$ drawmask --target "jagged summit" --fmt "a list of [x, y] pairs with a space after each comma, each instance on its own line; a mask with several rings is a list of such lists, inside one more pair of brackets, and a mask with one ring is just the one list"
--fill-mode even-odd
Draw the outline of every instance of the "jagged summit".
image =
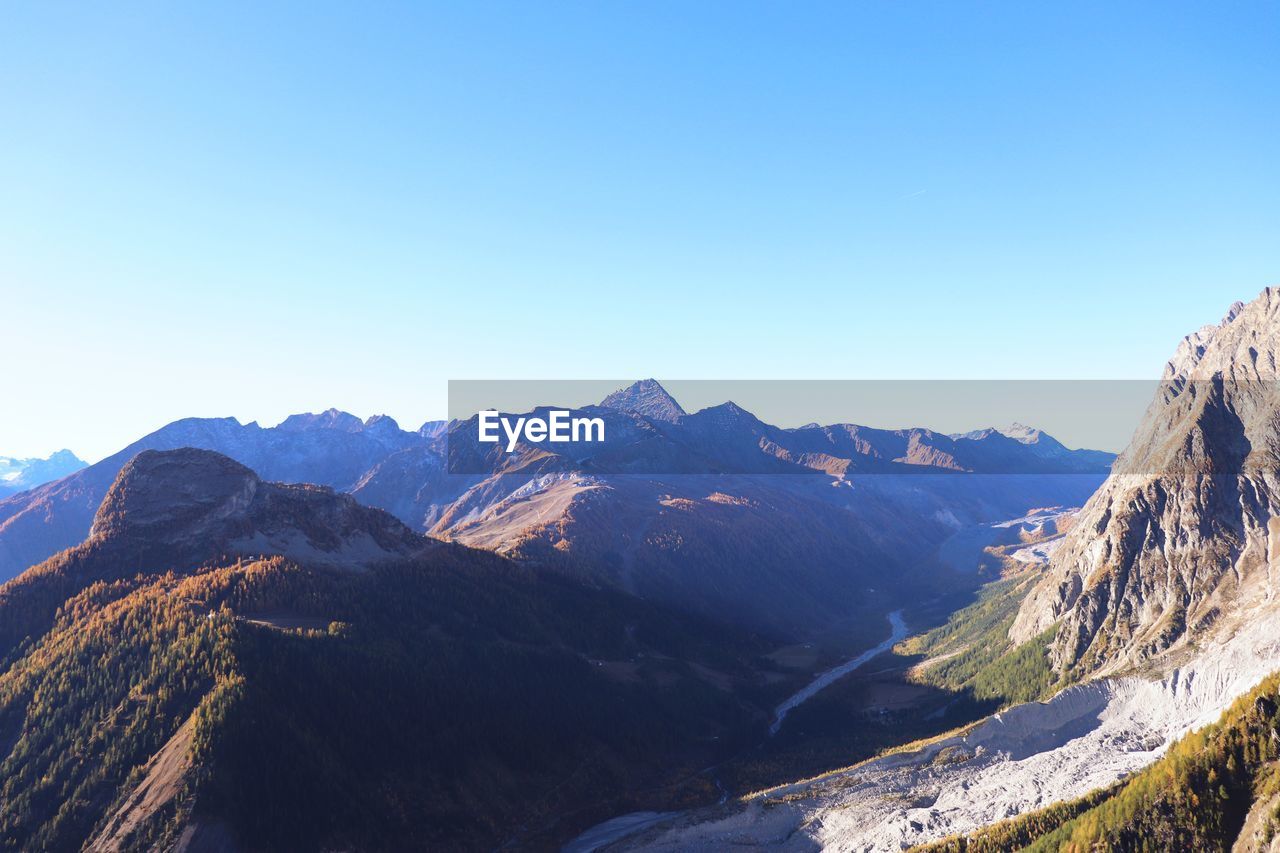
[[1206, 379], [1216, 376], [1228, 379], [1277, 379], [1280, 373], [1277, 369], [1276, 354], [1280, 347], [1280, 287], [1267, 287], [1252, 302], [1235, 302], [1218, 325], [1207, 325], [1183, 339], [1174, 355], [1166, 365], [1163, 378], [1167, 381]]
[[1039, 443], [1043, 440], [1059, 443], [1040, 429], [1014, 421], [1010, 426], [998, 431], [1005, 436], [1025, 444], [1034, 444]]
[[1280, 562], [1280, 479], [1276, 474], [1280, 451], [1280, 393], [1275, 362], [1280, 351], [1280, 290], [1269, 288], [1251, 303], [1233, 306], [1221, 324], [1199, 330], [1182, 341], [1149, 408], [1109, 479], [1088, 503], [1051, 562], [1048, 574], [1023, 604], [1009, 636], [1024, 642], [1056, 626], [1051, 656], [1060, 670], [1109, 672], [1186, 650], [1208, 634], [1229, 635], [1280, 592], [1280, 580], [1272, 581]]
[[636, 413], [654, 420], [673, 422], [686, 413], [676, 400], [655, 380], [650, 378], [638, 381], [627, 387], [611, 393], [601, 401], [601, 407]]
[[331, 429], [346, 432], [361, 432], [365, 427], [365, 423], [355, 415], [333, 408], [320, 413], [305, 413], [291, 415], [276, 428], [285, 431], [300, 431], [318, 429]]
[[704, 422], [713, 423], [723, 427], [763, 424], [754, 414], [732, 401], [727, 401], [720, 404], [702, 409], [692, 415], [685, 417], [698, 419]]

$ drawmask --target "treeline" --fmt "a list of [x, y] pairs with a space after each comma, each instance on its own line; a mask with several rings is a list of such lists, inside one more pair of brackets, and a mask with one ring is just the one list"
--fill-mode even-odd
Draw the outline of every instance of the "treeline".
[[1072, 801], [1057, 803], [1016, 818], [1003, 820], [970, 835], [949, 837], [940, 841], [911, 848], [910, 853], [1004, 853], [1015, 850], [1023, 850], [1043, 836], [1056, 830], [1067, 822], [1113, 796], [1121, 786], [1117, 784]]

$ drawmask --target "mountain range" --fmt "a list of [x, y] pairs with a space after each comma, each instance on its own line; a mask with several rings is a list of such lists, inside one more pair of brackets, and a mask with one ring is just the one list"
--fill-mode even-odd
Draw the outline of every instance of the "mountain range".
[[802, 641], [806, 659], [825, 662], [874, 635], [889, 609], [969, 592], [987, 578], [961, 559], [976, 532], [1035, 506], [1080, 502], [1104, 479], [1112, 457], [988, 431], [971, 437], [843, 425], [780, 430], [731, 402], [688, 414], [657, 383], [646, 379], [582, 411], [607, 419], [609, 440], [591, 451], [525, 443], [506, 455], [478, 445], [470, 422], [431, 423], [409, 432], [383, 416], [363, 420], [337, 410], [291, 417], [272, 429], [228, 419], [187, 419], [170, 424], [99, 463], [0, 501], [0, 556], [12, 577], [0, 590], [0, 835], [20, 849], [466, 849], [553, 845], [618, 812], [704, 803], [721, 795], [706, 768], [746, 754], [767, 731], [774, 707], [811, 677], [785, 650]]
[[563, 835], [560, 815], [604, 815], [650, 796], [696, 796], [688, 775], [766, 722], [767, 701], [795, 676], [761, 665], [759, 639], [612, 591], [592, 588], [553, 574], [542, 576], [502, 557], [423, 537], [389, 515], [322, 486], [268, 483], [234, 460], [207, 450], [142, 451], [126, 463], [107, 491], [87, 539], [0, 587], [0, 734], [0, 836], [14, 849], [468, 849]]
[[0, 457], [0, 498], [15, 494], [67, 476], [85, 467], [85, 463], [68, 450], [64, 449], [53, 453], [47, 459]]
[[893, 566], [904, 578], [893, 594], [940, 593], [955, 572], [941, 571], [934, 552], [961, 527], [1020, 515], [1028, 506], [1078, 505], [1101, 483], [1113, 456], [1095, 451], [1072, 451], [1036, 432], [1036, 441], [994, 430], [955, 437], [925, 429], [881, 430], [846, 424], [785, 429], [766, 424], [732, 402], [687, 414], [657, 382], [647, 379], [610, 395], [601, 405], [581, 411], [606, 419], [608, 440], [584, 453], [581, 447], [520, 444], [511, 454], [478, 442], [474, 419], [405, 430], [384, 416], [362, 420], [338, 411], [292, 416], [272, 429], [228, 419], [187, 419], [172, 423], [83, 471], [0, 501], [0, 576], [10, 576], [81, 541], [118, 471], [141, 451], [196, 447], [225, 454], [271, 481], [318, 484], [342, 491], [432, 536], [495, 551], [757, 629], [794, 634], [853, 615], [885, 613], [887, 591], [874, 578]]
[[[842, 424], [779, 429], [731, 402], [689, 413], [654, 380], [642, 380], [576, 412], [605, 420], [607, 440], [590, 446], [521, 442], [509, 453], [479, 442], [474, 419], [430, 423], [414, 431], [336, 411], [292, 416], [272, 429], [221, 418], [178, 420], [103, 461], [0, 500], [0, 557], [12, 577], [0, 590], [0, 837], [18, 849], [168, 850], [553, 848], [595, 824], [572, 849], [718, 849], [728, 843], [869, 850], [931, 843], [943, 851], [1054, 845], [1262, 849], [1276, 834], [1274, 767], [1280, 626], [1274, 579], [1280, 399], [1274, 391], [1280, 342], [1280, 291], [1270, 290], [1184, 340], [1124, 454], [1072, 449], [1025, 424], [954, 434]], [[879, 640], [887, 614], [896, 634], [836, 673], [878, 659], [877, 675], [829, 676], [822, 669]], [[842, 743], [866, 760], [840, 770]], [[823, 734], [832, 728], [869, 730], [851, 740]], [[816, 777], [778, 784], [790, 766]], [[911, 623], [919, 633], [888, 650]]]
[[1182, 341], [1123, 455], [1073, 449], [1025, 424], [956, 434], [842, 424], [776, 428], [732, 401], [689, 413], [655, 380], [642, 380], [576, 412], [605, 421], [607, 440], [592, 445], [520, 442], [511, 452], [479, 441], [475, 418], [429, 423], [411, 432], [382, 416], [364, 420], [337, 410], [293, 416], [271, 429], [227, 419], [178, 420], [104, 460], [0, 500], [0, 766], [0, 840], [14, 850], [482, 849], [679, 850], [769, 845], [790, 849], [1275, 849], [1280, 829], [1280, 539], [1280, 375], [1280, 290], [1270, 289]]
[[419, 433], [403, 431], [390, 418], [371, 418], [365, 423], [348, 414], [331, 410], [317, 415], [293, 415], [275, 428], [261, 428], [255, 423], [244, 425], [231, 418], [215, 419], [193, 418], [176, 421], [142, 438], [117, 453], [72, 474], [0, 501], [0, 577], [9, 577], [83, 540], [105, 495], [124, 465], [142, 451], [192, 447], [217, 450], [260, 472], [270, 480], [321, 485], [349, 491], [372, 466], [394, 452], [426, 441], [436, 425], [428, 423]]

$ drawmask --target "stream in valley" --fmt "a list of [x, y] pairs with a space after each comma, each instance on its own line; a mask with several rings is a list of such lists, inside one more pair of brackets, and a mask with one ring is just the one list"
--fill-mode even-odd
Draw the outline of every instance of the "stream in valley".
[[[890, 649], [907, 636], [907, 627], [902, 617], [902, 610], [896, 610], [887, 615], [892, 630], [889, 636], [879, 644], [840, 664], [819, 674], [803, 688], [790, 696], [775, 709], [774, 718], [769, 730], [769, 737], [775, 736], [781, 728], [789, 713], [829, 686]], [[681, 814], [681, 812], [650, 812], [625, 813], [588, 829], [564, 847], [561, 853], [590, 853], [628, 836]]]

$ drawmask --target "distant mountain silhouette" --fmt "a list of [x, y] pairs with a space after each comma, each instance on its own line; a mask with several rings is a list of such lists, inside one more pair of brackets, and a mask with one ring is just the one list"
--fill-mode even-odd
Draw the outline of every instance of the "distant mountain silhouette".
[[601, 407], [636, 413], [654, 420], [667, 421], [674, 421], [686, 413], [682, 407], [656, 380], [646, 379], [614, 392], [607, 396], [601, 403]]
[[64, 448], [45, 459], [31, 458], [20, 459], [0, 456], [0, 498], [30, 489], [51, 481], [59, 479], [86, 467], [86, 463]]

